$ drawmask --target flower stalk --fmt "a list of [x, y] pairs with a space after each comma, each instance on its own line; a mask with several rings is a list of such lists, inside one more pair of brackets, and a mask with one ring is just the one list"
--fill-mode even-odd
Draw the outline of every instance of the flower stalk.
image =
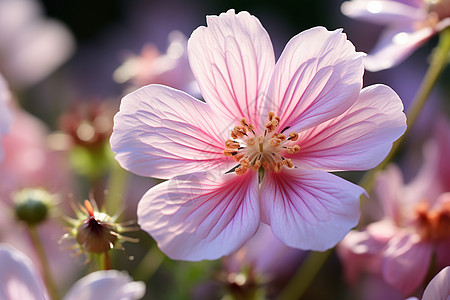
[[42, 270], [44, 282], [47, 288], [49, 295], [52, 300], [59, 300], [60, 298], [58, 290], [52, 277], [47, 257], [46, 256], [45, 251], [38, 233], [36, 227], [28, 224], [27, 228], [31, 238], [32, 243], [38, 256], [41, 263]]

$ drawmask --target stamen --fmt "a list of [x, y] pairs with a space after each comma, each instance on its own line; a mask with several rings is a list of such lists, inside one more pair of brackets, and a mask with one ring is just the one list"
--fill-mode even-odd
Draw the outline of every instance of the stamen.
[[[291, 168], [295, 167], [291, 160], [283, 157], [284, 153], [290, 154], [294, 154], [300, 151], [300, 146], [295, 143], [300, 136], [295, 132], [291, 132], [288, 136], [282, 133], [291, 127], [287, 125], [281, 132], [277, 131], [281, 119], [272, 112], [268, 112], [268, 122], [263, 126], [264, 131], [260, 135], [256, 135], [254, 129], [255, 127], [244, 118], [240, 118], [240, 124], [232, 129], [230, 136], [232, 138], [225, 141], [224, 156], [231, 157], [239, 163], [235, 168], [231, 169], [228, 173], [233, 171], [239, 175], [245, 174], [249, 170], [255, 171], [262, 170], [280, 173], [283, 167]], [[246, 134], [251, 131], [254, 136], [250, 137]]]
[[289, 154], [294, 154], [299, 152], [300, 151], [300, 147], [299, 145], [295, 145], [291, 147], [286, 147], [286, 150], [287, 148]]
[[298, 133], [294, 132], [290, 132], [292, 133], [289, 133], [289, 137], [288, 140], [295, 141], [299, 140], [298, 139], [298, 135], [299, 137]]

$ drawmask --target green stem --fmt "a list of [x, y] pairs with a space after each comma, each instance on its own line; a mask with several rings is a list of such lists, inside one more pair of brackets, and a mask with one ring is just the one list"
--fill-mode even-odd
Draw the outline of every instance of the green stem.
[[106, 204], [106, 211], [112, 214], [116, 214], [118, 212], [122, 209], [122, 204], [125, 192], [126, 184], [127, 184], [128, 172], [121, 168], [119, 164], [115, 160], [111, 159], [111, 171], [109, 179], [108, 188], [108, 194]]
[[305, 260], [295, 274], [291, 278], [287, 284], [277, 298], [277, 300], [293, 300], [300, 299], [322, 267], [334, 249], [330, 249], [324, 252], [319, 252], [311, 251], [308, 255]]
[[450, 50], [450, 28], [446, 28], [441, 33], [439, 37], [439, 42], [432, 56], [432, 60], [411, 106], [407, 112], [407, 129], [403, 136], [393, 143], [393, 147], [387, 157], [375, 168], [365, 174], [359, 184], [364, 187], [369, 194], [372, 192], [374, 186], [376, 174], [380, 171], [383, 170], [396, 154], [401, 144], [407, 135], [407, 134], [417, 119], [433, 88], [437, 82], [440, 75], [449, 62], [448, 57]]
[[159, 250], [156, 246], [152, 246], [149, 250], [145, 256], [140, 262], [137, 268], [133, 272], [133, 278], [137, 281], [142, 281], [147, 282], [154, 273], [159, 267], [164, 260], [164, 256]]
[[44, 282], [46, 286], [48, 292], [51, 299], [54, 300], [60, 299], [59, 293], [53, 280], [48, 262], [45, 251], [38, 233], [35, 226], [28, 226], [28, 230], [31, 238], [32, 243], [35, 249], [41, 263], [42, 270]]

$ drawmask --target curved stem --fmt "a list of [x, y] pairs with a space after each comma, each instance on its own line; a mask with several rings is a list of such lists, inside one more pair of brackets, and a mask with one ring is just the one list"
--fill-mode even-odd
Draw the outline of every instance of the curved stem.
[[41, 263], [42, 270], [44, 282], [50, 297], [52, 300], [56, 300], [60, 299], [58, 291], [51, 275], [50, 267], [49, 266], [45, 251], [38, 233], [35, 226], [28, 226], [28, 230], [31, 238], [32, 243], [35, 249]]
[[406, 113], [407, 117], [407, 129], [403, 136], [393, 143], [393, 147], [387, 157], [375, 168], [365, 174], [359, 184], [366, 189], [366, 191], [370, 194], [374, 186], [374, 181], [377, 173], [386, 167], [386, 166], [396, 154], [401, 144], [407, 135], [407, 134], [417, 119], [433, 88], [437, 82], [440, 75], [449, 62], [450, 42], [450, 28], [446, 28], [441, 33], [439, 37], [439, 42], [432, 56], [432, 60], [411, 106]]

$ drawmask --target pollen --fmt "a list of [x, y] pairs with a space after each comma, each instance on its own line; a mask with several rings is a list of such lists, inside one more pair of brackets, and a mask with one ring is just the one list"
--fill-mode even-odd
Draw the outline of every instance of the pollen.
[[261, 166], [266, 171], [281, 172], [283, 167], [291, 168], [295, 167], [291, 159], [284, 157], [300, 152], [300, 146], [296, 143], [299, 136], [297, 132], [293, 131], [286, 135], [282, 133], [290, 127], [285, 128], [279, 132], [280, 118], [272, 112], [268, 112], [268, 119], [265, 123], [261, 134], [257, 135], [255, 132], [255, 126], [251, 124], [244, 118], [241, 119], [239, 125], [234, 127], [231, 131], [230, 136], [232, 138], [225, 141], [225, 148], [223, 154], [228, 157], [232, 157], [235, 161], [239, 163], [234, 170], [236, 174], [242, 175], [249, 171], [258, 171]]

